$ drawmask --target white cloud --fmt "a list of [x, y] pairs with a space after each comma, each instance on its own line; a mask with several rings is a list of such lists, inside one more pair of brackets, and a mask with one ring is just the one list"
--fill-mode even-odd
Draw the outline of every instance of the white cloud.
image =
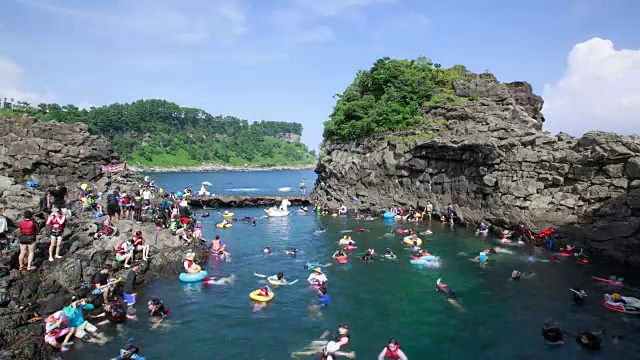
[[42, 102], [49, 103], [55, 101], [55, 96], [51, 94], [42, 94], [34, 92], [26, 91], [22, 89], [22, 80], [24, 73], [23, 69], [9, 58], [0, 56], [0, 98], [15, 99], [15, 101], [25, 101], [35, 105]]
[[68, 16], [78, 21], [83, 21], [90, 26], [99, 31], [106, 31], [110, 36], [128, 38], [132, 37], [131, 30], [140, 34], [150, 36], [160, 41], [169, 41], [188, 45], [204, 43], [212, 39], [223, 41], [233, 39], [247, 32], [247, 25], [245, 12], [238, 0], [194, 0], [187, 2], [176, 0], [139, 0], [133, 1], [123, 0], [101, 9], [95, 4], [91, 8], [74, 6], [66, 6], [42, 0], [15, 0], [39, 10]]
[[612, 41], [599, 38], [593, 38], [575, 45], [568, 56], [566, 73], [558, 82], [545, 85], [543, 96], [545, 103], [543, 110], [546, 118], [545, 128], [553, 132], [563, 131], [578, 136], [590, 130], [597, 130], [617, 132], [623, 134], [640, 134], [640, 49], [624, 49], [616, 50]]

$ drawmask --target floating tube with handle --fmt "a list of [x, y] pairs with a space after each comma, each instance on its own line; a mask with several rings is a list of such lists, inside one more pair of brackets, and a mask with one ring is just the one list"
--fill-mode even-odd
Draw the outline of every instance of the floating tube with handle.
[[179, 279], [181, 282], [190, 283], [198, 282], [204, 280], [208, 275], [207, 271], [204, 271], [204, 270], [197, 273], [180, 273], [179, 275]]

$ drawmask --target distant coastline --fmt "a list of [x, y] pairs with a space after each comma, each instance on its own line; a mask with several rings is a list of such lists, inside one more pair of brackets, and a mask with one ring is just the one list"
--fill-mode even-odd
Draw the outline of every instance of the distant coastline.
[[301, 165], [288, 165], [266, 166], [251, 165], [243, 166], [232, 166], [216, 164], [205, 164], [194, 166], [183, 166], [161, 167], [153, 166], [131, 165], [127, 164], [127, 169], [137, 172], [156, 172], [160, 173], [173, 172], [214, 172], [237, 171], [268, 171], [291, 170], [314, 170], [316, 166], [315, 164]]

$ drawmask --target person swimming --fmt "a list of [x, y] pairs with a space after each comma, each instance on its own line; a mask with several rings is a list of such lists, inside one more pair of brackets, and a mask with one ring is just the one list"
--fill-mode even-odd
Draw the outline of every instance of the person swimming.
[[520, 280], [523, 274], [520, 271], [514, 270], [513, 269], [510, 280]]
[[555, 345], [564, 344], [563, 336], [564, 338], [564, 333], [556, 322], [552, 320], [547, 320], [544, 324], [542, 331], [542, 335], [546, 343], [550, 345]]
[[572, 300], [574, 304], [579, 305], [583, 305], [587, 296], [586, 292], [582, 289], [575, 287], [577, 288], [571, 288], [570, 290], [572, 293]]
[[162, 301], [156, 298], [152, 298], [148, 303], [148, 311], [150, 319], [162, 319], [169, 315], [169, 309], [165, 307]]
[[296, 248], [292, 248], [288, 250], [285, 250], [285, 254], [290, 255], [293, 257], [296, 257], [297, 253], [297, 249]]
[[406, 354], [400, 349], [400, 345], [398, 341], [394, 336], [388, 341], [388, 345], [380, 352], [378, 356], [378, 360], [384, 360], [385, 358], [392, 359], [408, 360]]
[[364, 254], [362, 257], [362, 259], [366, 262], [371, 261], [373, 258], [373, 253], [371, 249], [368, 249]]
[[286, 278], [285, 280], [283, 272], [279, 272], [276, 276], [276, 279], [281, 282], [286, 282]]
[[384, 256], [387, 258], [391, 259], [396, 258], [396, 255], [392, 252], [390, 248], [386, 248]]
[[309, 306], [309, 310], [314, 311], [316, 311], [323, 307], [325, 307], [331, 304], [331, 300], [328, 294], [327, 287], [323, 286], [318, 289], [318, 297], [317, 304], [313, 304]]
[[602, 332], [583, 332], [576, 336], [576, 342], [582, 346], [590, 350], [599, 350], [601, 347], [601, 339], [596, 335], [602, 334]]
[[269, 247], [265, 247], [263, 251], [264, 254], [270, 254], [271, 252], [270, 248]]
[[331, 256], [334, 258], [342, 257], [346, 256], [346, 255], [343, 250], [338, 250]]
[[441, 282], [441, 278], [438, 278], [436, 284], [436, 290], [444, 295], [449, 303], [460, 310], [462, 310], [462, 307], [457, 301], [456, 295], [454, 293], [449, 287], [447, 284]]

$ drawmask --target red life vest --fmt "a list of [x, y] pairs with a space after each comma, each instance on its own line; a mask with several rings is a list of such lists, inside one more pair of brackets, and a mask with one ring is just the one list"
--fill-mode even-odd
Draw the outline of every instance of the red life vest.
[[131, 202], [131, 198], [128, 196], [126, 196], [121, 199], [121, 203], [124, 205], [129, 205]]
[[134, 236], [133, 238], [135, 247], [136, 246], [143, 245], [144, 241], [143, 242], [143, 238], [142, 236], [140, 237]]
[[127, 243], [125, 240], [121, 240], [118, 244], [115, 249], [117, 253], [121, 255], [125, 255], [127, 252], [127, 246], [122, 246]]
[[35, 225], [34, 220], [30, 219], [28, 220], [24, 220], [19, 223], [20, 233], [23, 236], [32, 236], [36, 235], [35, 230]]
[[388, 345], [386, 349], [385, 357], [393, 359], [398, 359], [400, 358], [399, 353], [400, 347], [399, 345], [393, 350], [391, 350]]
[[64, 216], [54, 216], [52, 220], [51, 219], [50, 224], [52, 231], [60, 232], [64, 231], [64, 226], [66, 222], [66, 220]]

